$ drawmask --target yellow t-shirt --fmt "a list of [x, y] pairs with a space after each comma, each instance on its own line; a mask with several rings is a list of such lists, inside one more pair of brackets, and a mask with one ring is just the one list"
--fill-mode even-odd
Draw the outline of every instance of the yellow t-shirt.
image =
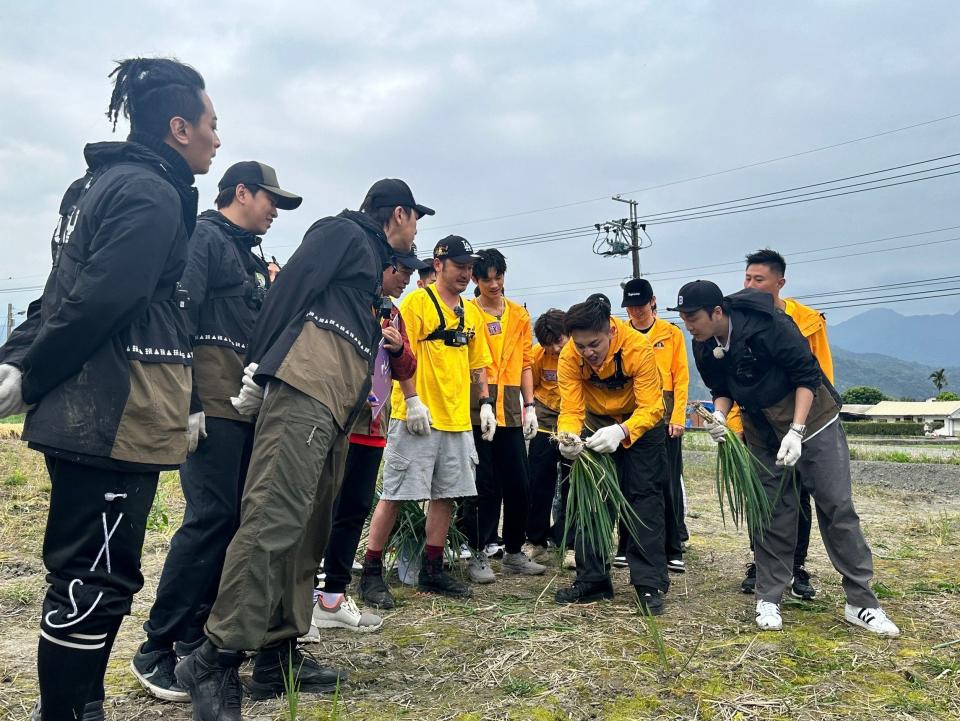
[[[483, 314], [473, 303], [463, 303], [464, 318], [463, 331], [471, 335], [467, 345], [459, 347], [446, 346], [442, 340], [424, 340], [440, 325], [436, 307], [424, 287], [408, 295], [399, 305], [413, 353], [417, 357], [416, 386], [417, 393], [430, 412], [433, 428], [444, 431], [472, 431], [470, 411], [470, 371], [484, 368], [492, 362]], [[401, 420], [406, 418], [405, 400], [398, 383], [394, 383], [391, 404], [394, 418]], [[440, 298], [435, 286], [430, 287], [438, 301], [444, 320], [446, 329], [456, 329], [459, 324], [458, 316]]]

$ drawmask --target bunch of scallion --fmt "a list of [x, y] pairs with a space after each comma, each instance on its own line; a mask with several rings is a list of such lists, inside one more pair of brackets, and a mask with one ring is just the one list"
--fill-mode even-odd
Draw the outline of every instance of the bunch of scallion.
[[[611, 558], [614, 551], [614, 532], [620, 519], [635, 538], [639, 536], [638, 530], [643, 524], [621, 491], [616, 467], [612, 455], [599, 453], [584, 448], [573, 462], [569, 475], [569, 489], [566, 501], [566, 511], [562, 543], [557, 547], [561, 560], [567, 546], [567, 541], [572, 529], [577, 536], [576, 544], [595, 549], [605, 559]], [[554, 438], [559, 441], [562, 435], [567, 443], [576, 438], [575, 442], [584, 443], [581, 439], [566, 434], [557, 434]]]
[[[724, 441], [718, 444], [717, 466], [715, 485], [724, 524], [728, 512], [735, 527], [740, 528], [745, 521], [749, 531], [761, 536], [771, 517], [772, 507], [761, 481], [763, 465], [732, 430], [725, 426]], [[702, 405], [698, 404], [694, 409], [701, 418], [710, 423], [717, 423], [717, 419]]]

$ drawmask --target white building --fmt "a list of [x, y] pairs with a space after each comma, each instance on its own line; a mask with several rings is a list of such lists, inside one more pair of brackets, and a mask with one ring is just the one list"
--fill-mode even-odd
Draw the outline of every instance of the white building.
[[876, 422], [894, 422], [898, 421], [915, 422], [921, 422], [931, 427], [940, 426], [935, 430], [935, 434], [941, 436], [960, 436], [960, 401], [935, 401], [917, 402], [883, 401], [867, 410], [864, 414], [869, 420]]

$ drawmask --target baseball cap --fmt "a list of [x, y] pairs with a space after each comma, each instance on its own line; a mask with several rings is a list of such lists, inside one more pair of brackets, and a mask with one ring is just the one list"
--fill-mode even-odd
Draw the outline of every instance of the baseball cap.
[[221, 191], [242, 184], [248, 187], [257, 186], [268, 191], [277, 197], [277, 208], [285, 210], [292, 210], [298, 208], [302, 202], [302, 197], [280, 188], [275, 168], [256, 161], [243, 161], [231, 165], [225, 172], [218, 185], [218, 190]]
[[677, 312], [693, 312], [697, 310], [707, 308], [712, 309], [723, 304], [724, 296], [719, 287], [714, 282], [703, 280], [696, 280], [683, 285], [678, 293], [677, 306], [666, 310]]
[[428, 207], [417, 204], [407, 183], [399, 179], [383, 179], [374, 183], [368, 191], [360, 207], [372, 210], [384, 207], [394, 208], [398, 206], [415, 209], [419, 217], [427, 215], [435, 215], [435, 211]]
[[433, 257], [436, 259], [449, 259], [458, 263], [473, 263], [480, 260], [480, 256], [475, 254], [471, 245], [465, 238], [454, 235], [449, 235], [438, 242], [434, 248]]
[[652, 287], [648, 280], [641, 278], [633, 278], [623, 286], [623, 297], [621, 307], [628, 307], [645, 305], [650, 302], [654, 295]]
[[408, 252], [393, 252], [391, 259], [393, 263], [416, 271], [432, 267], [432, 264], [422, 260], [417, 257], [417, 249], [414, 243]]

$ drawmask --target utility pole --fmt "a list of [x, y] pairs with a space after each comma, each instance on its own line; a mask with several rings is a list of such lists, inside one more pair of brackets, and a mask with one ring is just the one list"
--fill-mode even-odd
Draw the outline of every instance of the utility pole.
[[7, 320], [7, 324], [6, 337], [8, 340], [12, 332], [13, 326], [13, 303], [8, 303]]
[[630, 208], [629, 228], [631, 240], [630, 250], [632, 258], [632, 277], [636, 278], [640, 277], [639, 251], [640, 249], [639, 240], [638, 217], [638, 201], [630, 199], [624, 199], [619, 194], [612, 197], [612, 200], [629, 204]]
[[[617, 194], [611, 198], [615, 201], [625, 203], [630, 206], [630, 217], [595, 224], [598, 234], [598, 238], [594, 245], [594, 252], [605, 257], [623, 256], [629, 253], [632, 257], [632, 278], [640, 277], [639, 251], [645, 246], [641, 245], [639, 233], [641, 229], [645, 230], [645, 224], [641, 224], [638, 219], [638, 201], [624, 198]], [[605, 233], [605, 237], [600, 236]]]

